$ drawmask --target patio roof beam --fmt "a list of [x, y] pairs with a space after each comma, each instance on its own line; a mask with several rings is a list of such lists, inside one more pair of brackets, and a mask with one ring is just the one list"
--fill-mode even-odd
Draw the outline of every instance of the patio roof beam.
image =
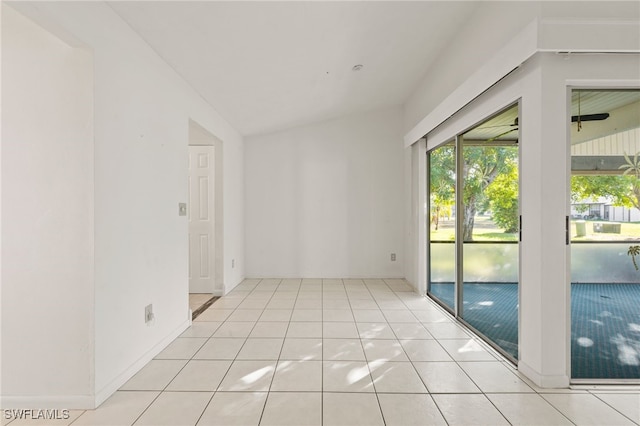
[[625, 170], [620, 168], [621, 165], [627, 164], [624, 156], [579, 156], [573, 155], [571, 158], [571, 171], [573, 175], [600, 174], [622, 174]]

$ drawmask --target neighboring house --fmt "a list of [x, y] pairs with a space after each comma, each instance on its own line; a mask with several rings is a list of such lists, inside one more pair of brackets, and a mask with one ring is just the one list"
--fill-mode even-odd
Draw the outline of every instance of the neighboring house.
[[615, 206], [603, 196], [596, 200], [588, 199], [578, 203], [572, 203], [571, 208], [571, 215], [573, 218], [590, 219], [595, 219], [614, 222], [640, 222], [640, 210], [634, 207], [630, 208], [622, 206]]

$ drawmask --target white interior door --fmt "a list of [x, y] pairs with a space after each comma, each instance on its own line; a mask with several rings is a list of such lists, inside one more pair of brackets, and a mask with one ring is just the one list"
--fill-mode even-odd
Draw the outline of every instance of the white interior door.
[[213, 293], [215, 286], [214, 280], [215, 274], [215, 268], [214, 207], [214, 146], [189, 146], [189, 273], [189, 293]]

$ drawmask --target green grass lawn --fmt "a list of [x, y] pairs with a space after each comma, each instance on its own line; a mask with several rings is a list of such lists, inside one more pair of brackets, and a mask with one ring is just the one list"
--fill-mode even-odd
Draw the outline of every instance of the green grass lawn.
[[[577, 241], [640, 241], [640, 222], [614, 222], [600, 221], [594, 220], [596, 221], [584, 221], [586, 226], [586, 235], [583, 237], [576, 237], [576, 221], [571, 221], [572, 227], [571, 225], [572, 240]], [[617, 223], [621, 224], [620, 233], [598, 233], [594, 232], [593, 227], [594, 223]]]
[[[640, 222], [617, 222], [595, 221], [585, 221], [586, 227], [586, 235], [583, 237], [576, 237], [576, 221], [572, 221], [571, 231], [573, 241], [640, 241]], [[474, 241], [493, 241], [498, 242], [517, 241], [518, 237], [517, 233], [506, 233], [495, 225], [488, 216], [477, 216], [475, 220], [475, 224], [473, 233]], [[435, 230], [435, 225], [432, 224], [430, 228], [430, 239], [433, 241], [454, 241], [455, 237], [455, 219], [447, 220], [440, 220], [438, 230]], [[619, 234], [609, 233], [597, 233], [593, 231], [593, 223], [621, 223], [621, 231]]]
[[[476, 216], [474, 224], [474, 229], [473, 233], [474, 241], [493, 241], [497, 242], [510, 241], [517, 241], [518, 236], [517, 233], [506, 233], [501, 229], [496, 226], [488, 216]], [[430, 237], [432, 241], [454, 241], [455, 229], [455, 220], [440, 220], [438, 230], [435, 230], [435, 226], [431, 225]]]

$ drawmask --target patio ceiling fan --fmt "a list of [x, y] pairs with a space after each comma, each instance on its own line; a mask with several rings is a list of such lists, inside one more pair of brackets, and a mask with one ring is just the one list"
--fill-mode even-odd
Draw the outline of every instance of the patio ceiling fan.
[[601, 121], [606, 119], [611, 115], [608, 113], [599, 113], [595, 114], [575, 115], [574, 114], [571, 118], [571, 122], [576, 122], [597, 121]]
[[501, 128], [508, 128], [498, 134], [487, 139], [486, 142], [490, 143], [508, 134], [518, 130], [518, 118], [517, 116], [512, 124], [494, 125], [490, 126], [478, 127], [478, 130], [482, 130], [496, 128], [496, 129]]
[[573, 115], [571, 118], [571, 122], [577, 123], [577, 131], [579, 132], [582, 126], [582, 122], [587, 121], [599, 121], [607, 119], [611, 115], [608, 113], [586, 114], [584, 115], [581, 114], [581, 93], [582, 92], [578, 91], [577, 108], [578, 106], [578, 115]]
[[[580, 131], [582, 122], [595, 121], [599, 121], [606, 120], [611, 115], [608, 113], [597, 113], [595, 114], [571, 115], [571, 123], [578, 123], [578, 131]], [[493, 126], [481, 127], [479, 129], [499, 128], [510, 127], [509, 129], [504, 131], [499, 134], [488, 139], [487, 142], [492, 142], [497, 139], [510, 133], [518, 130], [518, 118], [517, 116], [512, 124], [498, 125]]]

